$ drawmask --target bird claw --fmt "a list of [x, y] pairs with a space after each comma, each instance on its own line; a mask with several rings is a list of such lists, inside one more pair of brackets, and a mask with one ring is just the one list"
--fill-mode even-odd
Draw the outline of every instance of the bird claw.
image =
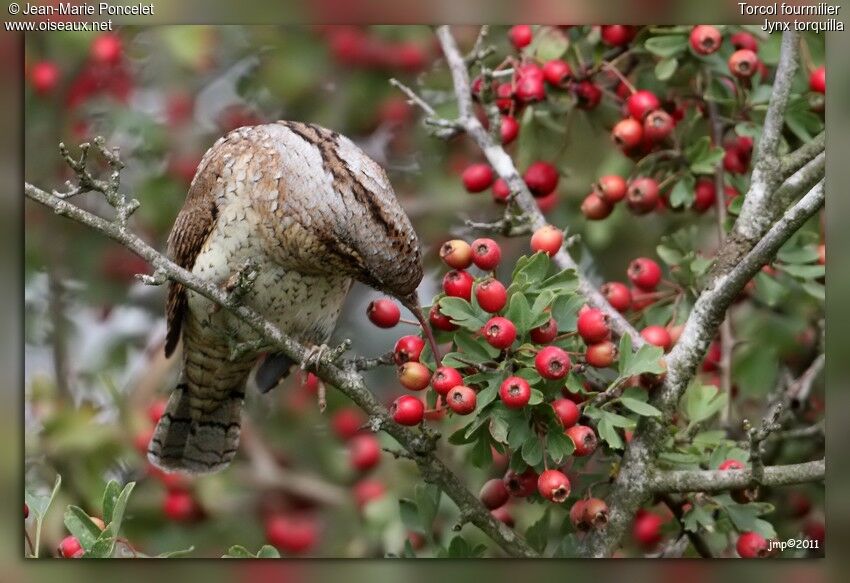
[[326, 344], [315, 345], [308, 348], [305, 356], [301, 364], [301, 370], [317, 370], [320, 363], [337, 364], [341, 357], [350, 347], [351, 341], [348, 338], [335, 347], [331, 347]]

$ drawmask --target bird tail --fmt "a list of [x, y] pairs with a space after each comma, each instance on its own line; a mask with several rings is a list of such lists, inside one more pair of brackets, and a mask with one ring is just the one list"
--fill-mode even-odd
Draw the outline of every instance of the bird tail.
[[241, 412], [244, 393], [242, 389], [232, 391], [213, 409], [208, 411], [191, 405], [188, 386], [182, 382], [172, 393], [164, 413], [158, 423], [148, 449], [148, 459], [154, 465], [166, 471], [177, 471], [190, 474], [205, 474], [219, 471], [227, 467], [235, 455], [239, 445]]

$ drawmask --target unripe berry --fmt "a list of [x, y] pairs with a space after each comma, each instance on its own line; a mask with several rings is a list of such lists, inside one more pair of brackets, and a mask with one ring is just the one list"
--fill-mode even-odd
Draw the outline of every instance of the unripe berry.
[[569, 399], [563, 398], [558, 398], [551, 403], [557, 417], [565, 429], [573, 426], [577, 423], [580, 416], [580, 411], [576, 403]]
[[738, 460], [732, 459], [726, 459], [718, 466], [718, 470], [740, 470], [745, 468], [744, 464]]
[[694, 199], [692, 206], [694, 210], [701, 213], [713, 207], [716, 201], [715, 186], [714, 182], [709, 179], [701, 179], [695, 184]]
[[511, 496], [516, 497], [528, 497], [536, 491], [538, 476], [536, 472], [532, 468], [528, 468], [522, 474], [518, 474], [513, 470], [509, 470], [505, 475], [503, 479], [504, 485]]
[[653, 291], [661, 281], [662, 277], [662, 272], [660, 267], [656, 262], [649, 258], [641, 257], [632, 261], [628, 267], [627, 274], [630, 280], [635, 286], [644, 291]]
[[519, 50], [527, 46], [532, 42], [533, 32], [530, 25], [514, 25], [509, 29], [508, 34], [510, 41], [517, 50]]
[[607, 315], [598, 308], [587, 308], [580, 312], [577, 319], [577, 331], [586, 344], [592, 344], [606, 340], [609, 336], [611, 331], [609, 325]]
[[502, 145], [507, 145], [514, 141], [518, 135], [520, 128], [519, 124], [513, 116], [503, 115], [500, 122], [500, 136]]
[[811, 72], [809, 79], [809, 86], [812, 91], [825, 94], [825, 66], [820, 66]]
[[528, 167], [523, 175], [524, 180], [532, 195], [536, 197], [543, 197], [554, 191], [558, 185], [559, 175], [557, 169], [552, 164], [541, 161], [533, 163]]
[[477, 267], [485, 271], [492, 271], [497, 267], [501, 259], [501, 250], [498, 244], [494, 240], [487, 238], [480, 238], [472, 242], [472, 261]]
[[576, 530], [580, 532], [588, 532], [591, 528], [591, 524], [585, 520], [585, 511], [587, 500], [585, 499], [579, 499], [572, 506], [569, 513], [570, 520]]
[[163, 505], [163, 512], [168, 519], [177, 522], [188, 522], [197, 519], [201, 513], [200, 509], [192, 494], [187, 491], [181, 490], [172, 490], [167, 493]]
[[556, 469], [547, 470], [540, 474], [537, 483], [538, 491], [542, 497], [552, 502], [558, 503], [562, 503], [568, 498], [571, 488], [570, 482], [566, 475]]
[[521, 377], [513, 376], [506, 378], [500, 386], [499, 395], [503, 403], [510, 409], [519, 409], [525, 406], [529, 402], [531, 394], [531, 389], [529, 383]]
[[601, 101], [602, 93], [601, 89], [595, 84], [590, 81], [585, 80], [578, 83], [574, 90], [577, 101], [577, 108], [585, 110], [591, 110], [596, 108]]
[[575, 448], [574, 455], [580, 457], [588, 456], [593, 453], [597, 446], [597, 438], [595, 433], [591, 427], [583, 425], [575, 425], [566, 429], [565, 434], [573, 441]]
[[463, 384], [463, 379], [461, 374], [455, 368], [443, 366], [436, 369], [431, 379], [431, 384], [436, 393], [442, 395], [446, 395], [452, 388]]
[[640, 509], [636, 514], [632, 529], [632, 535], [636, 542], [642, 547], [647, 550], [651, 550], [661, 541], [661, 537], [662, 518], [656, 514]]
[[728, 66], [731, 73], [738, 78], [749, 78], [753, 76], [758, 69], [759, 61], [758, 57], [752, 50], [746, 49], [741, 49], [734, 52], [728, 59]]
[[486, 340], [490, 345], [500, 349], [505, 349], [511, 346], [516, 338], [516, 327], [511, 321], [503, 317], [497, 316], [489, 320], [485, 325], [482, 332]]
[[563, 244], [563, 240], [564, 236], [562, 231], [551, 225], [545, 225], [537, 230], [532, 236], [531, 241], [531, 248], [533, 252], [538, 252], [542, 251], [546, 253], [551, 257], [557, 254], [560, 250]]
[[484, 163], [477, 163], [469, 166], [462, 172], [462, 181], [466, 190], [471, 193], [477, 193], [487, 189], [491, 186], [494, 180], [494, 174], [491, 167]]
[[560, 379], [566, 376], [570, 369], [571, 364], [569, 356], [563, 349], [555, 346], [547, 346], [538, 351], [535, 357], [535, 367], [538, 373], [546, 379], [553, 380]]
[[434, 304], [429, 311], [429, 322], [433, 328], [443, 331], [453, 331], [459, 327], [453, 323], [449, 317], [444, 315], [440, 310], [438, 304]]
[[502, 479], [495, 478], [485, 482], [480, 491], [479, 498], [484, 506], [489, 510], [494, 510], [503, 506], [507, 503], [510, 495]]
[[640, 144], [643, 139], [643, 126], [636, 120], [629, 117], [618, 122], [614, 127], [612, 131], [612, 137], [615, 143], [621, 148], [627, 150], [635, 147]]
[[398, 371], [399, 381], [406, 389], [417, 391], [425, 389], [429, 385], [431, 376], [428, 368], [419, 362], [410, 361], [402, 364]]
[[667, 112], [662, 109], [658, 109], [649, 113], [644, 120], [644, 137], [652, 142], [660, 142], [667, 138], [672, 133], [675, 124], [673, 118]]
[[627, 25], [603, 25], [600, 32], [602, 41], [609, 46], [625, 46], [633, 39], [636, 33], [635, 27]]
[[586, 350], [585, 359], [587, 363], [596, 368], [605, 368], [610, 366], [617, 359], [617, 347], [612, 341], [605, 341], [589, 345]]
[[304, 553], [315, 545], [318, 539], [318, 528], [314, 519], [307, 517], [276, 515], [268, 518], [265, 523], [265, 532], [266, 540], [273, 546], [282, 551], [294, 554]]
[[550, 317], [548, 321], [544, 324], [535, 328], [530, 331], [530, 337], [532, 341], [537, 344], [546, 344], [552, 341], [557, 336], [558, 330], [557, 322], [554, 318]]
[[494, 200], [499, 203], [506, 203], [511, 191], [507, 182], [499, 177], [494, 183], [492, 189], [492, 196]]
[[580, 208], [583, 215], [589, 220], [601, 220], [607, 218], [613, 210], [613, 205], [595, 193], [590, 193], [583, 201]]
[[96, 37], [92, 43], [91, 48], [91, 58], [97, 63], [111, 65], [118, 63], [121, 59], [123, 49], [121, 40], [119, 36], [114, 34], [106, 33]]
[[397, 304], [389, 299], [383, 298], [370, 302], [367, 308], [367, 316], [372, 323], [381, 328], [391, 328], [398, 324], [400, 317], [400, 310]]
[[694, 52], [701, 55], [709, 55], [719, 50], [722, 42], [722, 35], [716, 27], [709, 25], [698, 25], [693, 28], [690, 35], [690, 44]]
[[390, 414], [398, 424], [408, 426], [413, 426], [418, 424], [423, 421], [425, 407], [422, 401], [415, 397], [408, 395], [402, 395], [395, 400], [390, 408]]
[[341, 440], [349, 440], [359, 433], [361, 428], [366, 421], [365, 417], [359, 409], [352, 407], [345, 407], [335, 412], [331, 419], [331, 427], [335, 436]]
[[412, 361], [418, 362], [422, 351], [424, 349], [425, 343], [423, 339], [417, 336], [408, 335], [400, 338], [396, 343], [394, 349], [394, 360], [397, 365], [401, 365], [407, 362]]
[[758, 44], [756, 38], [748, 32], [741, 31], [733, 34], [730, 38], [731, 43], [735, 49], [747, 49], [756, 52], [758, 48]]
[[379, 463], [381, 453], [380, 444], [377, 438], [372, 434], [359, 434], [352, 437], [348, 444], [349, 454], [349, 458], [351, 465], [354, 469], [362, 472], [373, 468]]
[[632, 302], [631, 292], [627, 286], [619, 282], [609, 282], [602, 285], [600, 289], [601, 293], [605, 296], [609, 304], [615, 309], [621, 312], [628, 310]]
[[35, 92], [41, 95], [47, 94], [53, 91], [59, 83], [60, 73], [58, 66], [53, 61], [41, 61], [36, 63], [31, 67], [29, 75], [30, 81]]
[[561, 87], [568, 81], [572, 73], [569, 64], [562, 60], [558, 59], [554, 59], [546, 62], [543, 66], [543, 75], [547, 83], [556, 87]]
[[503, 309], [507, 301], [507, 294], [506, 289], [500, 281], [492, 278], [488, 278], [476, 286], [476, 298], [480, 307], [487, 312], [492, 313], [496, 313]]
[[541, 101], [546, 97], [544, 82], [542, 76], [538, 77], [534, 75], [518, 75], [514, 90], [516, 98], [521, 102], [526, 103], [531, 103]]
[[454, 269], [461, 270], [468, 268], [472, 263], [472, 249], [470, 245], [462, 240], [450, 240], [442, 245], [439, 253], [442, 260], [450, 267]]
[[665, 327], [657, 325], [652, 325], [645, 328], [641, 331], [641, 337], [649, 343], [662, 348], [665, 352], [670, 349], [672, 342], [669, 332]]
[[452, 270], [445, 275], [443, 281], [443, 289], [447, 296], [452, 297], [458, 297], [470, 301], [472, 292], [473, 282], [473, 277], [467, 272], [463, 270]]
[[648, 113], [661, 107], [661, 103], [656, 95], [650, 91], [646, 90], [639, 90], [629, 96], [626, 102], [627, 111], [634, 120], [642, 121]]
[[58, 547], [58, 550], [62, 557], [67, 559], [74, 558], [79, 558], [83, 556], [84, 552], [82, 546], [77, 538], [73, 536], [68, 536], [63, 538]]
[[657, 181], [651, 178], [645, 177], [640, 177], [630, 181], [626, 201], [629, 209], [634, 213], [639, 215], [648, 213], [656, 209], [660, 197], [658, 185]]
[[768, 556], [768, 547], [766, 539], [756, 532], [749, 531], [741, 534], [736, 543], [736, 550], [741, 558], [763, 558]]
[[471, 388], [462, 385], [458, 385], [449, 390], [446, 399], [448, 406], [456, 413], [460, 415], [466, 415], [473, 412], [476, 406], [476, 393]]
[[628, 186], [625, 179], [618, 175], [607, 175], [599, 178], [595, 186], [595, 190], [601, 198], [612, 204], [619, 202], [626, 196]]
[[607, 504], [602, 500], [598, 498], [590, 498], [586, 500], [583, 510], [583, 522], [587, 524], [591, 527], [597, 529], [603, 528], [608, 523], [609, 512]]

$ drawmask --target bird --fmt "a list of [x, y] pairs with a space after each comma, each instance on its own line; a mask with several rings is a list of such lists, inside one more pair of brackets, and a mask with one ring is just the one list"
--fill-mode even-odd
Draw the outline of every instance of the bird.
[[[420, 242], [383, 169], [346, 136], [312, 123], [280, 120], [274, 123], [237, 128], [219, 139], [202, 157], [167, 241], [167, 257], [202, 280], [226, 288], [245, 265], [252, 265], [257, 279], [239, 300], [305, 346], [319, 347], [328, 341], [354, 280], [396, 298], [422, 318], [416, 290], [423, 276]], [[247, 380], [261, 353], [272, 352], [255, 375], [262, 391], [272, 388], [293, 363], [260, 340], [258, 335], [236, 316], [178, 282], [170, 281], [166, 301], [165, 357], [172, 356], [182, 338], [182, 371], [148, 446], [148, 460], [167, 472], [206, 474], [226, 469], [238, 451], [241, 415]], [[234, 344], [251, 347], [232, 355]]]

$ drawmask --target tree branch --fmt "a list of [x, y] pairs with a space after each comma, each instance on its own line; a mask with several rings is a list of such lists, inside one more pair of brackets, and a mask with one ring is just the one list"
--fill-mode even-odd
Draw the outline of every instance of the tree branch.
[[[649, 490], [654, 493], [689, 492], [701, 492], [712, 493], [745, 488], [757, 485], [753, 471], [749, 468], [739, 470], [682, 470], [658, 472], [651, 474], [648, 480]], [[760, 484], [771, 487], [822, 481], [825, 476], [825, 459], [797, 464], [765, 467]]]
[[825, 150], [825, 132], [822, 132], [793, 152], [786, 155], [781, 162], [781, 175], [785, 177], [789, 176], [801, 168]]

